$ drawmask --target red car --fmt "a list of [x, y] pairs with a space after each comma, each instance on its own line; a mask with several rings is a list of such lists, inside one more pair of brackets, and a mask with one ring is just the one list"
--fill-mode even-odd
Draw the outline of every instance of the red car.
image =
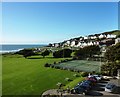
[[93, 85], [98, 81], [93, 77], [87, 77], [86, 79], [91, 81], [93, 84]]

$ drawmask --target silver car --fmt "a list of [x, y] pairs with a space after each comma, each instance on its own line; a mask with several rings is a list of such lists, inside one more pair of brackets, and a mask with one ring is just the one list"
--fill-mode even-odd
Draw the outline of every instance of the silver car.
[[113, 92], [116, 87], [116, 85], [112, 83], [108, 83], [105, 87], [105, 91], [108, 92]]

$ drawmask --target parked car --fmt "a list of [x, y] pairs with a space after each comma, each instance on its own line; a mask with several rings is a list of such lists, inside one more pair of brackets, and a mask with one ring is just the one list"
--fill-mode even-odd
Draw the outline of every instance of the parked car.
[[84, 83], [88, 83], [91, 87], [92, 85], [92, 81], [88, 80], [85, 80]]
[[74, 87], [73, 92], [74, 93], [81, 94], [85, 95], [87, 93], [86, 89], [81, 87], [78, 85]]
[[105, 87], [105, 91], [108, 92], [113, 92], [116, 87], [116, 85], [112, 83], [108, 83]]
[[87, 90], [88, 90], [92, 87], [91, 86], [88, 82], [85, 81], [81, 83], [78, 85], [86, 89]]
[[102, 76], [98, 75], [92, 75], [98, 80], [96, 81], [100, 81], [102, 78]]
[[98, 82], [96, 81], [98, 80], [94, 77], [87, 77], [87, 80], [89, 80], [93, 82], [94, 83]]

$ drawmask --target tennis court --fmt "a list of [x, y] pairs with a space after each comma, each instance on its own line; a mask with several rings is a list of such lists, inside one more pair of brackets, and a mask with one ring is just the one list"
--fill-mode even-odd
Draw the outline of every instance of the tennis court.
[[94, 61], [80, 60], [73, 60], [75, 61], [70, 61], [62, 63], [56, 64], [55, 67], [60, 67], [60, 68], [72, 70], [77, 71], [91, 72], [96, 71], [94, 72], [99, 72], [100, 70], [100, 64], [102, 64], [102, 63], [98, 61]]

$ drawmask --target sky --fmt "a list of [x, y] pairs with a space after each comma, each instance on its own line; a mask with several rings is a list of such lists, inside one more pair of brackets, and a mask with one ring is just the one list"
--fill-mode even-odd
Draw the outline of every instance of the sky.
[[2, 41], [0, 41], [0, 43], [7, 44], [46, 44], [51, 43], [62, 42], [62, 41], [77, 37], [82, 36], [104, 32], [118, 29], [118, 3], [116, 2], [6, 2], [2, 3]]

